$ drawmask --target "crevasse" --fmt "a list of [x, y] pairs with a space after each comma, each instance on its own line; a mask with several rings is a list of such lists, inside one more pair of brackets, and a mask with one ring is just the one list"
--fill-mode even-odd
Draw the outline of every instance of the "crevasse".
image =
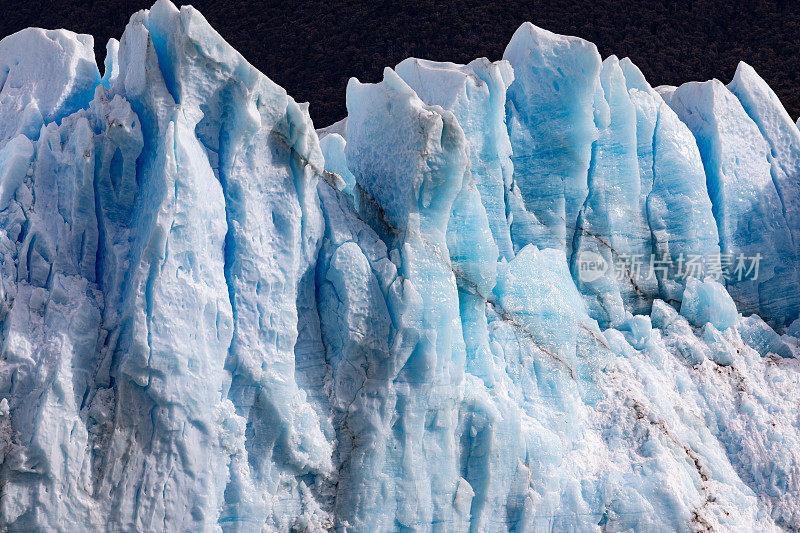
[[480, 58], [466, 65], [410, 59], [384, 71], [383, 82], [347, 84], [347, 120], [316, 132], [306, 109], [253, 67], [215, 32], [197, 10], [161, 1], [133, 15], [120, 40], [109, 41], [103, 76], [95, 64], [92, 38], [65, 31], [26, 30], [0, 40], [0, 529], [11, 531], [771, 531], [800, 529], [800, 251], [800, 132], [767, 84], [743, 62], [728, 87], [718, 81], [652, 88], [630, 59], [601, 58], [593, 44], [523, 24], [498, 62]]

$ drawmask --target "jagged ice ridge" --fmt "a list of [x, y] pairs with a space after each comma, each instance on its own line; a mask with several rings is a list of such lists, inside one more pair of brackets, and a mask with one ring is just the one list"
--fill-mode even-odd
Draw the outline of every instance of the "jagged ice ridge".
[[109, 41], [103, 76], [95, 63], [92, 37], [64, 31], [25, 30], [0, 40], [0, 529], [11, 531], [767, 531], [800, 529], [800, 132], [767, 84], [744, 62], [728, 86], [716, 81], [652, 88], [630, 59], [601, 58], [593, 44], [523, 24], [498, 62], [477, 59], [466, 66], [407, 58], [375, 84], [348, 83], [346, 120], [316, 132], [307, 111], [230, 47], [195, 9], [163, 1], [133, 15], [120, 40]]

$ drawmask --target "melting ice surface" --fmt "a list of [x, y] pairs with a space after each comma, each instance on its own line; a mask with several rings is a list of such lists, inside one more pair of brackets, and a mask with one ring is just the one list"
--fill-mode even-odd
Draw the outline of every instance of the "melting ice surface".
[[26, 30], [0, 40], [0, 529], [12, 531], [767, 531], [800, 529], [800, 251], [800, 132], [767, 84], [745, 63], [727, 87], [718, 81], [652, 88], [629, 59], [601, 58], [593, 44], [523, 24], [498, 62], [477, 59], [467, 65], [407, 59], [374, 84], [348, 83], [346, 121], [315, 132], [305, 105], [298, 104], [221, 39], [196, 10], [162, 1], [132, 17], [120, 40], [109, 42], [103, 76], [95, 64], [92, 38], [63, 31]]

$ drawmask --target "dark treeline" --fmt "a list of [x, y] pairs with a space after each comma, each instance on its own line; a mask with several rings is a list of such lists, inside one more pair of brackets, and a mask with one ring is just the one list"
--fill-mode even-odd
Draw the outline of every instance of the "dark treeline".
[[[521, 23], [527, 20], [557, 33], [576, 35], [595, 42], [603, 55], [630, 56], [654, 86], [717, 78], [728, 83], [740, 59], [750, 63], [772, 86], [794, 118], [800, 113], [800, 1], [748, 0], [729, 2], [704, 0], [658, 1], [567, 0], [531, 1], [410, 0], [402, 3], [383, 0], [302, 1], [294, 0], [199, 0], [192, 2], [212, 24], [242, 55], [299, 100], [311, 102], [311, 114], [318, 128], [346, 116], [344, 87], [351, 76], [370, 82], [379, 81], [384, 66], [393, 66], [408, 56], [463, 63], [480, 56], [498, 60], [512, 34]], [[104, 59], [106, 39], [120, 36], [131, 13], [153, 3], [149, 0], [70, 0], [59, 2], [41, 2], [26, 0], [0, 0], [0, 37], [30, 26], [67, 29], [94, 35], [99, 64]]]

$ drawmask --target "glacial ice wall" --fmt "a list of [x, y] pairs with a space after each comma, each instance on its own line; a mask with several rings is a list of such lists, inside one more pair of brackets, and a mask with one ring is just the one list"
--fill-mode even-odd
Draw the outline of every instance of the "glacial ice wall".
[[0, 40], [0, 529], [11, 531], [769, 531], [800, 529], [800, 148], [800, 132], [767, 84], [745, 63], [727, 87], [718, 81], [652, 88], [630, 59], [601, 58], [593, 44], [523, 24], [498, 62], [480, 58], [466, 65], [410, 59], [384, 71], [383, 82], [347, 84], [347, 120], [316, 132], [304, 105], [297, 103], [229, 46], [195, 9], [159, 0], [151, 9], [134, 14], [119, 41], [109, 41], [103, 76], [95, 64], [92, 38], [63, 31], [26, 30]]

